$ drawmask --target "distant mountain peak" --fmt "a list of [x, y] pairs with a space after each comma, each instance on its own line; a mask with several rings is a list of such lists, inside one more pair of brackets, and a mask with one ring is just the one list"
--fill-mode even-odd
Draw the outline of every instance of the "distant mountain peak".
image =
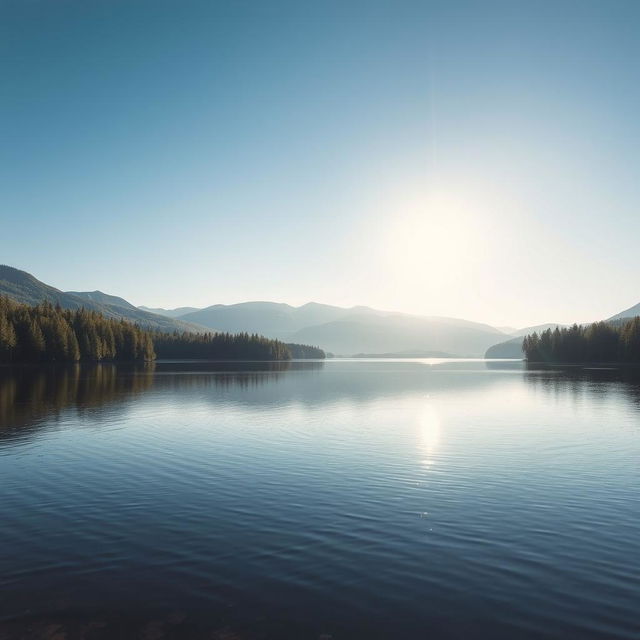
[[36, 282], [40, 282], [33, 275], [27, 272], [8, 265], [0, 265], [0, 280], [19, 282], [23, 281]]
[[178, 318], [183, 315], [200, 310], [196, 307], [180, 307], [172, 309], [156, 308], [152, 308], [141, 305], [137, 308], [143, 311], [160, 315], [171, 318]]
[[99, 290], [93, 290], [95, 291], [87, 292], [72, 291], [66, 292], [84, 300], [88, 300], [100, 304], [105, 304], [132, 310], [137, 309], [136, 307], [124, 299], [120, 297], [107, 294]]
[[640, 303], [639, 303], [631, 307], [608, 318], [609, 321], [616, 320], [624, 318], [629, 318], [637, 316], [640, 316]]

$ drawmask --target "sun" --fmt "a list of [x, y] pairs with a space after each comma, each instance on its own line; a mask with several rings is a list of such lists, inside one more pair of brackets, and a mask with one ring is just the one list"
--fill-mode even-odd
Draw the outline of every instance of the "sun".
[[434, 193], [420, 197], [412, 198], [395, 207], [389, 218], [383, 242], [386, 266], [400, 287], [418, 288], [426, 286], [430, 289], [445, 289], [461, 284], [469, 275], [482, 253], [482, 230], [479, 224], [480, 218], [476, 207], [471, 206], [455, 194], [445, 193]]

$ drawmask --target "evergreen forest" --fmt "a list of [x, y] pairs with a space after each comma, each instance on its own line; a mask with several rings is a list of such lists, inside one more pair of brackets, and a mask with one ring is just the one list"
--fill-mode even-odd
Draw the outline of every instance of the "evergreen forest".
[[621, 322], [597, 322], [584, 326], [576, 325], [565, 328], [548, 329], [539, 334], [535, 333], [528, 335], [524, 338], [522, 348], [527, 360], [531, 362], [570, 363], [612, 363], [617, 362], [640, 363], [640, 316]]
[[167, 359], [258, 360], [286, 360], [291, 359], [292, 355], [286, 344], [254, 334], [244, 333], [233, 334], [227, 333], [194, 333], [184, 332], [164, 333], [158, 332], [153, 334], [153, 340], [158, 358]]

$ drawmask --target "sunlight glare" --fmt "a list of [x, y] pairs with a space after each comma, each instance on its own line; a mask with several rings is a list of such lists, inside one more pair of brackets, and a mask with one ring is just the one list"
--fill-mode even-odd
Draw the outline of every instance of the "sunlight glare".
[[386, 251], [388, 264], [396, 274], [406, 279], [408, 284], [418, 284], [426, 279], [438, 279], [440, 287], [446, 288], [458, 283], [472, 267], [478, 256], [480, 230], [478, 223], [480, 215], [460, 198], [448, 193], [438, 193], [410, 199], [403, 204], [394, 215], [386, 237]]
[[422, 461], [425, 466], [430, 466], [434, 464], [434, 455], [437, 450], [441, 436], [441, 423], [437, 412], [433, 405], [429, 404], [423, 410], [419, 418], [418, 435], [418, 446], [424, 458]]

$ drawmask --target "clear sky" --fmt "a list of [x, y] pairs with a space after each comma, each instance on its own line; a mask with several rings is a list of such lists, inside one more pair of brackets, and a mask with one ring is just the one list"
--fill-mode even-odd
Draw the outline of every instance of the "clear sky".
[[365, 1], [65, 0], [0, 0], [0, 218], [0, 261], [26, 270], [61, 289], [106, 291], [149, 306], [202, 306], [259, 299], [301, 304], [310, 300], [347, 306], [361, 304], [387, 309], [520, 326], [549, 321], [586, 321], [607, 317], [640, 301], [640, 1], [543, 0], [492, 2]]

